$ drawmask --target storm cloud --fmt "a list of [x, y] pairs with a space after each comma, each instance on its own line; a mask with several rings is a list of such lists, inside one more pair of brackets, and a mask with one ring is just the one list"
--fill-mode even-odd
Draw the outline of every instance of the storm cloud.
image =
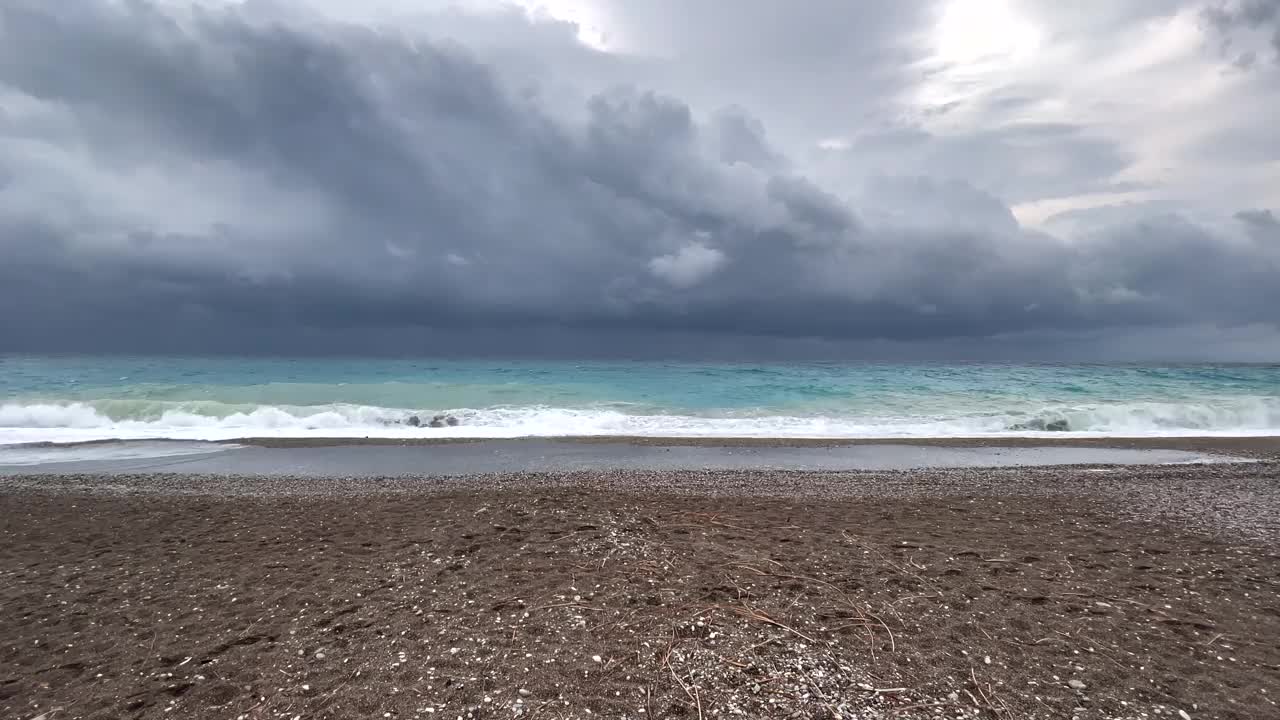
[[[406, 351], [427, 351], [438, 341], [514, 353], [540, 336], [588, 347], [662, 337], [713, 345], [752, 342], [933, 344], [942, 348], [1022, 338], [1063, 346], [1076, 339], [1174, 332], [1274, 335], [1280, 307], [1280, 227], [1270, 209], [1256, 205], [1143, 215], [1064, 237], [1021, 224], [1008, 203], [1140, 187], [1119, 176], [1134, 160], [1120, 145], [1083, 124], [1019, 122], [949, 138], [899, 121], [809, 157], [795, 138], [830, 131], [814, 109], [824, 101], [811, 93], [779, 140], [751, 107], [798, 93], [789, 70], [813, 60], [791, 46], [764, 48], [745, 31], [726, 27], [722, 46], [700, 48], [713, 74], [751, 47], [780, 59], [750, 92], [723, 98], [669, 81], [648, 62], [587, 47], [564, 21], [507, 13], [479, 19], [528, 36], [504, 50], [475, 42], [442, 15], [439, 30], [340, 21], [303, 8], [97, 0], [73, 3], [9, 0], [0, 11], [0, 350], [244, 350], [349, 352], [399, 336]], [[838, 36], [814, 38], [838, 56], [898, 57], [904, 52], [869, 28], [863, 46]], [[898, 74], [877, 71], [854, 95], [882, 98]], [[629, 24], [638, 34], [660, 32], [663, 8], [649, 7]], [[928, 4], [906, 3], [882, 22], [912, 22]], [[599, 69], [565, 76], [552, 70], [568, 62], [599, 62]], [[666, 51], [678, 55], [698, 39], [670, 34]], [[520, 60], [530, 54], [548, 59], [543, 70]]]
[[[1259, 45], [1268, 46], [1263, 54], [1276, 64], [1280, 64], [1280, 0], [1242, 0], [1232, 3], [1220, 3], [1206, 7], [1203, 14], [1206, 21], [1222, 35], [1222, 51], [1234, 54], [1234, 64], [1241, 69], [1250, 69], [1259, 61]], [[1262, 35], [1262, 43], [1258, 43], [1255, 38], [1248, 37]]]

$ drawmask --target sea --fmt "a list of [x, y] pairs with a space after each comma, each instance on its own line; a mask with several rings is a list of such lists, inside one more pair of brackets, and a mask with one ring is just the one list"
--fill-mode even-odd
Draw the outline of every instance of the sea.
[[0, 444], [59, 443], [114, 439], [225, 440], [252, 437], [490, 438], [584, 436], [835, 438], [890, 438], [1007, 436], [1260, 436], [1280, 434], [1280, 365], [1174, 365], [600, 362], [323, 358], [0, 356]]

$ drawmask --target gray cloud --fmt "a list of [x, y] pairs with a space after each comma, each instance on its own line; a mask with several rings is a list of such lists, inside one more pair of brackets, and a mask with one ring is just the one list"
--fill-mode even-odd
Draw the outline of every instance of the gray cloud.
[[1262, 230], [1269, 230], [1274, 231], [1280, 228], [1280, 222], [1271, 210], [1244, 210], [1236, 213], [1235, 217], [1255, 229]]
[[[1236, 224], [1212, 229], [1175, 217], [1129, 223], [1069, 241], [1020, 228], [1004, 203], [1018, 194], [1018, 168], [984, 165], [981, 150], [912, 134], [903, 141], [922, 152], [954, 155], [948, 162], [973, 178], [880, 173], [846, 198], [805, 174], [742, 106], [705, 113], [671, 95], [628, 86], [548, 92], [529, 68], [443, 40], [324, 22], [268, 22], [251, 8], [170, 10], [147, 2], [56, 4], [17, 0], [0, 7], [0, 294], [2, 349], [249, 348], [344, 350], [399, 341], [405, 351], [449, 341], [502, 349], [553, 338], [608, 338], [621, 350], [660, 337], [733, 347], [725, 338], [751, 338], [751, 348], [798, 337], [844, 349], [929, 342], [942, 350], [992, 337], [1056, 338], [1177, 328], [1274, 327], [1280, 302], [1280, 243], [1265, 211], [1242, 211]], [[1061, 147], [1054, 161], [1123, 165], [1119, 152], [1067, 125], [1037, 125], [1019, 131]], [[889, 141], [848, 151], [886, 152]]]
[[935, 15], [938, 0], [901, 0], [890, 3], [849, 2], [845, 0], [815, 0], [781, 5], [771, 0], [653, 0], [645, 3], [626, 0], [597, 0], [593, 3], [613, 27], [621, 28], [617, 42], [655, 60], [643, 80], [674, 93], [716, 106], [740, 104], [754, 112], [789, 145], [794, 140], [837, 135], [846, 131], [850, 119], [862, 120], [893, 108], [895, 95], [920, 73], [912, 64], [922, 59], [925, 51], [907, 40]]
[[915, 127], [898, 127], [863, 133], [852, 141], [848, 149], [835, 154], [825, 162], [875, 172], [902, 172], [950, 174], [1014, 204], [1080, 192], [1103, 192], [1135, 189], [1133, 185], [1116, 182], [1115, 176], [1132, 161], [1115, 142], [1092, 134], [1081, 126], [1064, 123], [1012, 123], [962, 134], [937, 135]]
[[1264, 33], [1275, 63], [1280, 64], [1280, 0], [1238, 0], [1230, 3], [1223, 2], [1206, 7], [1201, 14], [1204, 20], [1222, 35], [1222, 50], [1227, 53], [1236, 52], [1234, 63], [1238, 68], [1249, 69], [1257, 63], [1257, 52], [1252, 49], [1238, 49], [1239, 34], [1250, 31]]

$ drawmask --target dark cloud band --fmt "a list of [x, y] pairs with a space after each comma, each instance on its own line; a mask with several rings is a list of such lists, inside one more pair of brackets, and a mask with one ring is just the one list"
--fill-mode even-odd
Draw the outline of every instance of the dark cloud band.
[[282, 345], [322, 336], [332, 343], [397, 328], [463, 334], [535, 327], [567, 328], [576, 337], [706, 335], [907, 342], [1189, 325], [1231, 327], [1275, 324], [1280, 303], [1280, 230], [1268, 211], [1242, 211], [1235, 225], [1210, 229], [1171, 216], [1068, 241], [1021, 229], [1001, 201], [959, 180], [883, 178], [856, 205], [800, 174], [747, 111], [737, 108], [703, 116], [679, 99], [634, 88], [588, 88], [574, 105], [532, 83], [527, 72], [474, 56], [453, 43], [317, 22], [292, 25], [259, 21], [250, 10], [169, 9], [140, 0], [65, 4], [17, 0], [0, 6], [0, 293], [2, 350], [66, 345], [72, 335], [85, 350], [122, 344], [241, 348], [274, 339]]

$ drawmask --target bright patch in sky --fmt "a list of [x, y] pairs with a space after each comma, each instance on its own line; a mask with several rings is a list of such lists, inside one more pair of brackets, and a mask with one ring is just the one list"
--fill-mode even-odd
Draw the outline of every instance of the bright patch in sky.
[[935, 28], [934, 40], [937, 60], [949, 65], [967, 65], [1016, 61], [1024, 58], [1034, 52], [1040, 44], [1041, 34], [1037, 26], [1017, 13], [1008, 0], [952, 0], [945, 7]]
[[913, 91], [914, 102], [923, 107], [936, 107], [975, 99], [991, 89], [1001, 86], [1032, 64], [1045, 39], [1042, 27], [1020, 11], [1014, 0], [951, 0], [943, 5], [935, 24], [922, 38], [929, 54], [923, 66], [927, 79]]
[[590, 4], [573, 0], [514, 0], [527, 12], [534, 17], [541, 15], [576, 25], [578, 40], [585, 45], [600, 51], [608, 51], [610, 46], [604, 30], [602, 20]]

